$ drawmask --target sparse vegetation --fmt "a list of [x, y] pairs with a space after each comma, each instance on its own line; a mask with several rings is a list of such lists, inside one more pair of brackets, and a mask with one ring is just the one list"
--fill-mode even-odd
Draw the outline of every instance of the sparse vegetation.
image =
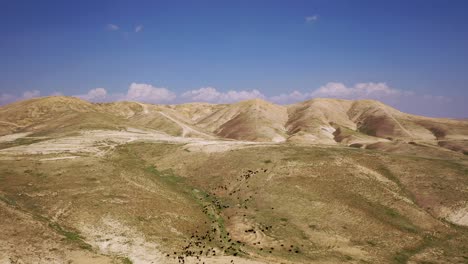
[[[314, 133], [313, 128], [324, 120], [313, 119], [311, 127], [299, 122], [290, 125], [299, 131], [287, 136], [297, 140], [285, 143], [252, 144], [223, 140], [180, 138], [175, 141], [155, 141], [156, 133], [147, 135], [143, 130], [148, 122], [153, 128], [167, 125], [167, 131], [180, 137], [182, 130], [180, 126], [154, 112], [147, 117], [138, 112], [139, 121], [101, 113], [110, 105], [89, 105], [90, 112], [76, 120], [82, 120], [81, 128], [121, 129], [115, 139], [90, 132], [90, 137], [97, 136], [82, 152], [51, 153], [47, 154], [2, 152], [0, 162], [0, 213], [5, 220], [0, 225], [0, 238], [15, 246], [25, 239], [41, 252], [63, 256], [67, 254], [63, 249], [86, 250], [87, 255], [113, 258], [114, 262], [131, 263], [130, 256], [136, 252], [159, 258], [185, 258], [189, 255], [201, 257], [208, 264], [212, 257], [228, 256], [237, 262], [241, 258], [246, 261], [250, 258], [280, 262], [311, 263], [315, 262], [402, 263], [426, 256], [440, 262], [459, 262], [466, 254], [467, 230], [450, 222], [447, 216], [464, 208], [467, 167], [466, 155], [415, 139], [411, 145], [397, 133], [392, 134], [391, 126], [377, 127], [367, 123], [362, 126], [376, 133], [390, 133], [393, 140], [379, 142], [370, 149], [364, 149], [373, 143], [374, 138], [349, 128], [341, 128], [339, 122], [324, 125], [340, 128], [334, 135], [335, 139], [319, 137], [318, 143], [333, 140], [331, 145], [309, 145], [304, 138]], [[60, 142], [52, 147], [62, 147], [72, 143], [63, 139], [72, 136], [74, 141], [88, 140], [71, 120], [66, 126], [36, 133]], [[236, 131], [232, 138], [257, 138], [255, 133]], [[258, 105], [267, 110], [273, 106], [254, 101], [241, 106], [248, 107]], [[308, 101], [300, 109], [314, 112], [317, 105]], [[129, 123], [142, 130], [125, 134]], [[114, 251], [101, 252], [102, 245], [111, 245]], [[243, 124], [251, 124], [246, 116], [235, 119]], [[302, 112], [291, 109], [294, 116]], [[35, 240], [49, 243], [45, 247]], [[445, 252], [436, 257], [432, 252]], [[266, 140], [272, 135], [266, 135], [260, 140]], [[48, 119], [40, 119], [47, 126]], [[270, 121], [261, 124], [267, 128]], [[98, 133], [115, 133], [111, 130]], [[38, 151], [47, 153], [41, 146]], [[357, 138], [371, 141], [360, 142]], [[116, 108], [128, 106], [119, 104]], [[360, 148], [343, 147], [350, 145]]]
[[133, 262], [127, 257], [126, 257], [122, 259], [122, 264], [133, 264]]
[[0, 200], [4, 202], [9, 205], [14, 206], [16, 205], [16, 201], [14, 199], [6, 197], [0, 195]]
[[49, 222], [49, 226], [54, 230], [65, 237], [68, 240], [72, 242], [76, 242], [80, 247], [80, 248], [89, 250], [92, 248], [91, 245], [87, 244], [79, 234], [73, 231], [70, 231], [65, 229], [57, 223], [55, 222]]

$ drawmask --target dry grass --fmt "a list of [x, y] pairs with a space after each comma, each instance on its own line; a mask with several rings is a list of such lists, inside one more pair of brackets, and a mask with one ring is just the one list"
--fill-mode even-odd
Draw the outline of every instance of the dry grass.
[[[374, 102], [319, 100], [287, 107], [289, 111], [260, 101], [251, 101], [235, 106], [221, 105], [152, 106], [135, 103], [92, 104], [60, 97], [14, 104], [0, 110], [0, 117], [11, 123], [15, 131], [32, 133], [8, 136], [0, 144], [0, 217], [7, 220], [0, 222], [0, 263], [12, 260], [27, 263], [65, 263], [70, 260], [79, 260], [83, 263], [151, 263], [176, 263], [180, 258], [189, 263], [219, 263], [392, 263], [463, 263], [468, 259], [467, 200], [468, 157], [458, 152], [465, 142], [457, 136], [465, 135], [465, 122], [442, 120], [439, 130], [426, 129], [432, 118], [419, 123], [412, 117]], [[284, 143], [260, 143], [214, 139], [212, 132], [225, 137], [270, 140], [277, 135], [291, 138]], [[316, 143], [332, 142], [336, 145], [302, 144], [315, 136]], [[368, 136], [372, 133], [395, 137], [390, 140]], [[11, 113], [22, 108], [28, 109], [15, 118]], [[362, 149], [343, 146], [351, 143], [362, 144]], [[421, 138], [407, 138], [404, 129]], [[438, 142], [425, 135], [437, 133]], [[263, 117], [262, 124], [257, 124], [254, 117]], [[325, 111], [330, 107], [340, 110], [333, 113]], [[282, 112], [275, 124], [275, 111]], [[373, 121], [377, 116], [386, 126]]]

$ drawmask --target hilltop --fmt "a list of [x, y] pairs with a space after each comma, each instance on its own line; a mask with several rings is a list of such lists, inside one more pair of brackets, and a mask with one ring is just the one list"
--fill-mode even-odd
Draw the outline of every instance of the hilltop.
[[278, 105], [259, 99], [249, 100], [231, 104], [218, 104], [194, 103], [175, 105], [156, 105], [133, 102], [91, 103], [74, 97], [54, 96], [23, 101], [0, 107], [0, 135], [25, 132], [42, 135], [66, 133], [96, 129], [121, 130], [130, 127], [140, 129], [149, 129], [173, 136], [191, 137], [208, 139], [212, 138], [261, 142], [287, 142], [309, 144], [341, 145], [384, 149], [403, 143], [418, 143], [439, 146], [462, 152], [468, 151], [466, 143], [468, 131], [468, 121], [451, 119], [423, 117], [404, 113], [380, 102], [372, 100], [347, 100], [318, 98], [291, 105]]

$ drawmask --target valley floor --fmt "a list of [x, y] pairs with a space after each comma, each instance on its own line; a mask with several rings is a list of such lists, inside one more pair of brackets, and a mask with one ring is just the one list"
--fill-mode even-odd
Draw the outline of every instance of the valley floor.
[[413, 145], [410, 152], [387, 152], [336, 146], [309, 145], [175, 137], [151, 130], [126, 129], [122, 130], [91, 130], [62, 137], [32, 136], [26, 133], [0, 137], [0, 263], [468, 263], [468, 160], [466, 155], [436, 147]]

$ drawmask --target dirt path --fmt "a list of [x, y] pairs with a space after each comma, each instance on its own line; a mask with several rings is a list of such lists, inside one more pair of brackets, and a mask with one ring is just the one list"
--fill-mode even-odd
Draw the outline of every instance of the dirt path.
[[0, 136], [0, 142], [8, 142], [15, 141], [17, 139], [25, 137], [31, 133], [29, 132], [25, 132], [27, 133], [18, 133], [6, 135], [4, 136]]
[[142, 105], [143, 110], [143, 114], [148, 114], [149, 113], [148, 106], [144, 104], [140, 103], [138, 103], [141, 107]]
[[411, 138], [413, 138], [413, 134], [406, 129], [392, 114], [387, 111], [387, 109], [383, 108], [382, 108], [385, 113], [394, 121], [395, 121], [398, 126], [399, 126], [401, 130], [408, 134]]
[[16, 127], [21, 128], [25, 126], [21, 126], [17, 124], [5, 121], [0, 121], [1, 124], [11, 125]]
[[161, 111], [159, 111], [159, 113], [168, 119], [180, 126], [182, 129], [183, 130], [182, 135], [184, 138], [187, 134], [191, 133], [199, 135], [206, 138], [214, 138], [214, 137], [205, 133], [198, 131], [175, 119], [165, 113]]

